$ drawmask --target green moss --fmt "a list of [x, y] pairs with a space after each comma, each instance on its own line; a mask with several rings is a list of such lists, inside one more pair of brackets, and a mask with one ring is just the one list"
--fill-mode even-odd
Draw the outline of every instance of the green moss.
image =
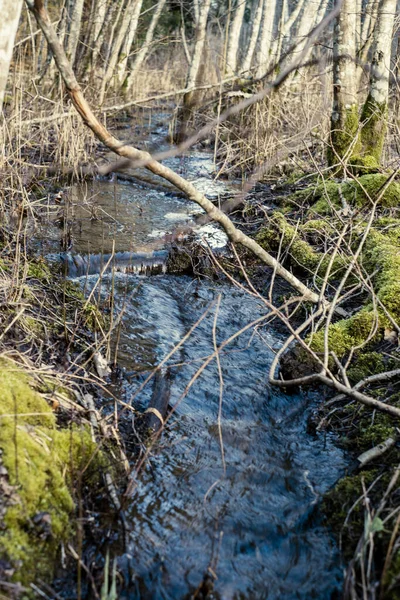
[[396, 320], [400, 320], [400, 244], [393, 241], [397, 239], [398, 231], [391, 231], [390, 235], [385, 235], [373, 229], [367, 240], [366, 249], [363, 255], [363, 265], [368, 272], [379, 271], [376, 280], [377, 296], [391, 314]]
[[[372, 312], [364, 309], [348, 319], [344, 319], [332, 324], [329, 328], [328, 340], [329, 342], [329, 349], [334, 352], [339, 359], [343, 358], [350, 350], [351, 348], [360, 346], [367, 340], [374, 326], [376, 318]], [[320, 330], [308, 338], [311, 343], [311, 347], [316, 353], [324, 353], [324, 330]]]
[[361, 116], [362, 125], [361, 134], [362, 154], [372, 156], [380, 165], [387, 129], [387, 123], [388, 107], [387, 103], [376, 103], [369, 94], [364, 105]]
[[[319, 216], [328, 216], [343, 209], [342, 197], [351, 206], [361, 207], [376, 199], [382, 187], [386, 182], [389, 174], [375, 173], [363, 175], [354, 180], [350, 180], [340, 183], [329, 181], [296, 192], [285, 199], [285, 203], [293, 208], [305, 204], [310, 206], [308, 213], [309, 218], [314, 219]], [[400, 204], [400, 184], [397, 182], [391, 182], [380, 201], [380, 206], [389, 208], [396, 207]]]
[[356, 104], [346, 109], [342, 122], [338, 121], [332, 121], [331, 126], [331, 143], [328, 147], [327, 157], [329, 166], [335, 165], [339, 162], [338, 157], [343, 158], [348, 154], [350, 147], [352, 150], [352, 154], [358, 154], [361, 147], [358, 137], [359, 121], [358, 108]]
[[[84, 470], [96, 453], [96, 448], [87, 429], [75, 427], [68, 430], [57, 429], [54, 415], [44, 398], [30, 387], [29, 377], [12, 363], [3, 359], [0, 362], [0, 447], [2, 451], [2, 463], [8, 472], [9, 482], [15, 489], [17, 500], [8, 506], [4, 519], [4, 528], [0, 534], [0, 556], [7, 557], [16, 568], [15, 580], [27, 585], [38, 577], [45, 578], [51, 577], [56, 553], [60, 541], [66, 540], [71, 533], [70, 517], [74, 507], [71, 491], [72, 485], [78, 474]], [[47, 515], [49, 526], [45, 535], [37, 530], [34, 517], [41, 513]], [[97, 471], [99, 461], [92, 461], [93, 469]]]
[[376, 352], [366, 352], [359, 355], [353, 363], [348, 371], [348, 376], [351, 383], [355, 383], [373, 374], [384, 372], [386, 367], [385, 366], [382, 355]]
[[29, 260], [28, 266], [28, 270], [27, 275], [29, 278], [33, 278], [41, 280], [50, 280], [51, 276], [51, 272], [49, 266], [44, 260], [40, 259]]
[[[354, 503], [362, 496], [363, 492], [362, 479], [367, 487], [372, 483], [377, 474], [376, 470], [369, 471], [342, 478], [334, 488], [326, 494], [322, 503], [322, 511], [326, 515], [327, 521], [334, 532], [342, 534], [342, 548], [344, 553], [344, 557], [348, 560], [352, 558], [354, 550], [363, 531], [364, 525], [364, 505], [360, 501], [355, 508]], [[353, 506], [353, 509], [346, 528], [344, 525], [349, 512]]]
[[366, 174], [375, 173], [379, 171], [380, 165], [378, 161], [375, 156], [368, 154], [364, 156], [360, 154], [361, 155], [353, 155], [350, 159], [349, 164], [349, 168], [353, 174], [358, 176]]
[[[323, 254], [314, 250], [310, 244], [301, 238], [301, 228], [297, 228], [289, 224], [283, 213], [275, 212], [269, 221], [267, 227], [261, 229], [256, 236], [256, 240], [262, 247], [268, 251], [273, 251], [278, 250], [279, 246], [289, 253], [290, 263], [294, 266], [300, 267], [307, 271], [322, 277], [325, 275], [330, 261], [330, 257], [328, 253]], [[347, 261], [338, 255], [334, 260], [331, 277], [335, 277], [342, 271], [345, 266]]]

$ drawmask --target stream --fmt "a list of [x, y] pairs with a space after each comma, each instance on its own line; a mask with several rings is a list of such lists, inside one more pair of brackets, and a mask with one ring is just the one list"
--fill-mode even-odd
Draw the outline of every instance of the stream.
[[[146, 466], [133, 481], [127, 510], [128, 545], [116, 560], [125, 580], [120, 599], [165, 599], [204, 598], [264, 600], [333, 599], [341, 583], [340, 556], [329, 531], [325, 528], [317, 511], [320, 498], [343, 475], [348, 459], [328, 434], [310, 435], [306, 424], [319, 399], [317, 395], [287, 394], [268, 385], [268, 369], [283, 336], [270, 325], [253, 327], [236, 337], [221, 353], [220, 370], [213, 359], [182, 399], [189, 382], [213, 348], [267, 312], [260, 300], [228, 284], [161, 273], [145, 277], [136, 273], [104, 274], [100, 292], [106, 296], [113, 285], [116, 313], [123, 311], [117, 358], [125, 373], [119, 392], [124, 400], [142, 411], [147, 408], [153, 385], [138, 390], [149, 371], [158, 364], [198, 320], [198, 327], [168, 362], [172, 365], [171, 404], [175, 410], [158, 445], [151, 453]], [[117, 252], [163, 252], [163, 236], [198, 213], [199, 207], [171, 194], [132, 183], [104, 180], [77, 185], [69, 191], [69, 202], [73, 216], [71, 256]], [[212, 181], [213, 159], [207, 152], [194, 151], [184, 157], [164, 161], [193, 182], [212, 199], [230, 190], [226, 182]], [[208, 225], [201, 234], [216, 248], [225, 244], [224, 236], [217, 227]], [[43, 255], [53, 251], [60, 232], [55, 225], [41, 243]], [[165, 134], [164, 126], [149, 126], [151, 143], [160, 144]], [[97, 280], [96, 274], [76, 277], [88, 291]]]

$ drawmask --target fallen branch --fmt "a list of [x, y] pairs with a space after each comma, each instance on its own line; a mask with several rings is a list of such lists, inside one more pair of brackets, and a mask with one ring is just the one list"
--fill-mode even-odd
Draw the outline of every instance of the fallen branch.
[[378, 457], [384, 454], [388, 450], [396, 444], [396, 440], [394, 437], [390, 437], [380, 444], [368, 450], [360, 455], [357, 459], [360, 464], [360, 467], [364, 467], [373, 460]]
[[284, 267], [255, 241], [236, 228], [228, 216], [219, 209], [190, 183], [170, 169], [156, 161], [148, 152], [141, 151], [118, 140], [102, 125], [92, 111], [81, 90], [51, 22], [42, 0], [26, 0], [26, 4], [34, 15], [48, 43], [73, 104], [85, 123], [106, 146], [120, 156], [138, 162], [143, 165], [149, 170], [165, 179], [185, 193], [188, 198], [201, 206], [213, 220], [219, 223], [224, 229], [232, 242], [240, 244], [247, 248], [284, 279], [302, 295], [304, 300], [319, 304], [321, 300], [319, 295], [312, 291]]

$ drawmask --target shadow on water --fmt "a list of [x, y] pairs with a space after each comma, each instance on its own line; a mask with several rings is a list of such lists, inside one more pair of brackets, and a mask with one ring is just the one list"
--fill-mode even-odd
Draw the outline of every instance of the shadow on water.
[[[210, 311], [181, 349], [170, 359], [172, 378], [171, 403], [176, 408], [159, 443], [133, 485], [126, 513], [129, 531], [127, 551], [118, 557], [119, 572], [126, 578], [120, 599], [172, 599], [196, 598], [292, 600], [331, 599], [340, 581], [339, 552], [318, 517], [318, 502], [346, 468], [346, 459], [329, 436], [308, 434], [306, 421], [319, 398], [300, 394], [288, 395], [268, 385], [268, 370], [281, 337], [271, 325], [248, 330], [227, 346], [220, 359], [223, 383], [221, 428], [226, 469], [224, 473], [218, 422], [221, 383], [215, 359], [201, 374], [182, 401], [181, 397], [194, 374], [213, 349], [213, 325], [216, 318], [216, 337], [218, 344], [266, 312], [260, 301], [231, 286], [162, 274], [144, 278], [129, 272], [114, 277], [116, 311], [125, 308], [117, 358], [126, 371], [140, 376], [125, 377], [121, 390], [122, 398], [141, 410], [146, 408], [152, 391], [149, 385], [136, 396], [142, 373], [157, 365], [212, 304]], [[139, 186], [99, 181], [72, 189], [74, 253], [125, 252], [152, 252], [163, 247], [155, 241], [197, 209], [191, 204]], [[210, 180], [210, 157], [197, 152], [183, 159], [171, 159], [171, 166], [185, 170], [184, 174], [217, 196], [222, 188]], [[97, 199], [97, 218], [92, 219], [87, 205], [78, 200], [87, 198], [88, 193]], [[112, 278], [105, 273], [101, 283], [102, 293], [109, 294]], [[50, 235], [47, 250], [54, 251]], [[217, 298], [221, 297], [217, 316]]]

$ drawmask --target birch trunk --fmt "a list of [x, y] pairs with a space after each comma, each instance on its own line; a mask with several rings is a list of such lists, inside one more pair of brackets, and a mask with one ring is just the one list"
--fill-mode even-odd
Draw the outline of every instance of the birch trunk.
[[362, 112], [361, 119], [363, 123], [361, 133], [362, 155], [374, 157], [378, 166], [380, 164], [387, 128], [389, 85], [392, 39], [397, 0], [380, 0], [373, 44], [373, 54], [370, 73], [369, 93]]
[[147, 55], [150, 46], [153, 40], [155, 29], [157, 25], [163, 9], [166, 3], [166, 0], [158, 0], [157, 6], [146, 34], [145, 40], [141, 48], [137, 54], [135, 59], [132, 65], [130, 73], [127, 79], [126, 88], [126, 92], [129, 92], [133, 85], [136, 76]]
[[69, 35], [68, 33], [66, 52], [68, 58], [72, 64], [74, 64], [81, 28], [82, 15], [83, 13], [84, 0], [76, 0], [70, 4], [70, 10], [69, 14], [70, 20]]
[[100, 53], [103, 38], [100, 34], [105, 26], [105, 21], [107, 9], [107, 0], [93, 0], [93, 14], [88, 44], [89, 48], [89, 56], [87, 61], [85, 70], [86, 72], [95, 67], [99, 53]]
[[126, 72], [128, 67], [129, 57], [136, 34], [138, 25], [143, 2], [143, 0], [136, 0], [133, 9], [130, 22], [128, 31], [125, 38], [121, 52], [121, 59], [119, 63], [117, 68], [118, 78], [119, 84], [122, 85], [124, 81]]
[[[200, 205], [212, 219], [221, 224], [233, 243], [241, 244], [250, 250], [279, 275], [287, 281], [300, 293], [304, 300], [319, 304], [321, 300], [320, 295], [310, 290], [290, 272], [260, 246], [256, 241], [237, 229], [229, 217], [196, 189], [192, 183], [187, 181], [169, 168], [153, 159], [149, 152], [141, 151], [118, 140], [101, 124], [92, 111], [84, 96], [77, 82], [73, 71], [60, 44], [47, 12], [44, 8], [43, 0], [25, 0], [28, 7], [34, 14], [38, 24], [42, 30], [54, 55], [57, 65], [73, 104], [85, 123], [106, 146], [120, 156], [139, 162], [144, 162], [147, 169], [167, 180], [186, 194], [188, 198]], [[323, 298], [321, 302], [326, 303]]]
[[[358, 136], [359, 123], [357, 97], [356, 56], [356, 0], [342, 0], [340, 12], [336, 19], [334, 29], [333, 60], [333, 105], [331, 119], [331, 145], [328, 151], [328, 160], [331, 165], [338, 163], [338, 159], [342, 159], [348, 155], [355, 154], [359, 151]], [[337, 4], [341, 0], [336, 0]]]
[[225, 71], [227, 76], [232, 76], [237, 74], [238, 56], [240, 37], [243, 24], [244, 16], [246, 5], [246, 0], [238, 0], [233, 20], [232, 19], [229, 35], [226, 59], [226, 66]]
[[19, 22], [22, 5], [22, 0], [0, 0], [0, 115], [1, 115], [8, 76], [12, 55], [15, 37]]
[[271, 54], [275, 56], [278, 63], [281, 56], [281, 50], [284, 43], [285, 37], [289, 35], [291, 29], [296, 22], [305, 4], [305, 0], [299, 0], [296, 4], [294, 9], [287, 20], [283, 20], [287, 11], [287, 6], [286, 2], [283, 2], [281, 14], [281, 18], [280, 23], [278, 34], [276, 41], [272, 45]]
[[104, 76], [100, 92], [100, 103], [103, 104], [106, 89], [114, 75], [121, 49], [129, 28], [138, 0], [127, 0], [120, 25], [117, 31], [117, 34], [113, 44]]
[[256, 64], [256, 77], [260, 78], [265, 76], [268, 70], [268, 66], [270, 57], [271, 44], [274, 24], [274, 20], [276, 8], [276, 0], [271, 1], [269, 0], [263, 0], [263, 9], [262, 20], [260, 29], [259, 42], [255, 60]]
[[[254, 18], [251, 19], [252, 22], [251, 31], [249, 42], [246, 54], [241, 67], [241, 72], [245, 74], [250, 71], [256, 45], [259, 34], [263, 10], [263, 0], [256, 0], [255, 7]], [[253, 5], [252, 10], [253, 14], [254, 7]]]
[[207, 23], [211, 0], [204, 0], [199, 7], [199, 16], [195, 34], [194, 48], [186, 82], [186, 88], [190, 90], [184, 96], [183, 101], [183, 105], [178, 118], [179, 121], [178, 130], [175, 136], [175, 141], [182, 141], [186, 136], [187, 127], [191, 112], [195, 106], [197, 97], [195, 89], [200, 71], [201, 64], [206, 37], [206, 33]]

